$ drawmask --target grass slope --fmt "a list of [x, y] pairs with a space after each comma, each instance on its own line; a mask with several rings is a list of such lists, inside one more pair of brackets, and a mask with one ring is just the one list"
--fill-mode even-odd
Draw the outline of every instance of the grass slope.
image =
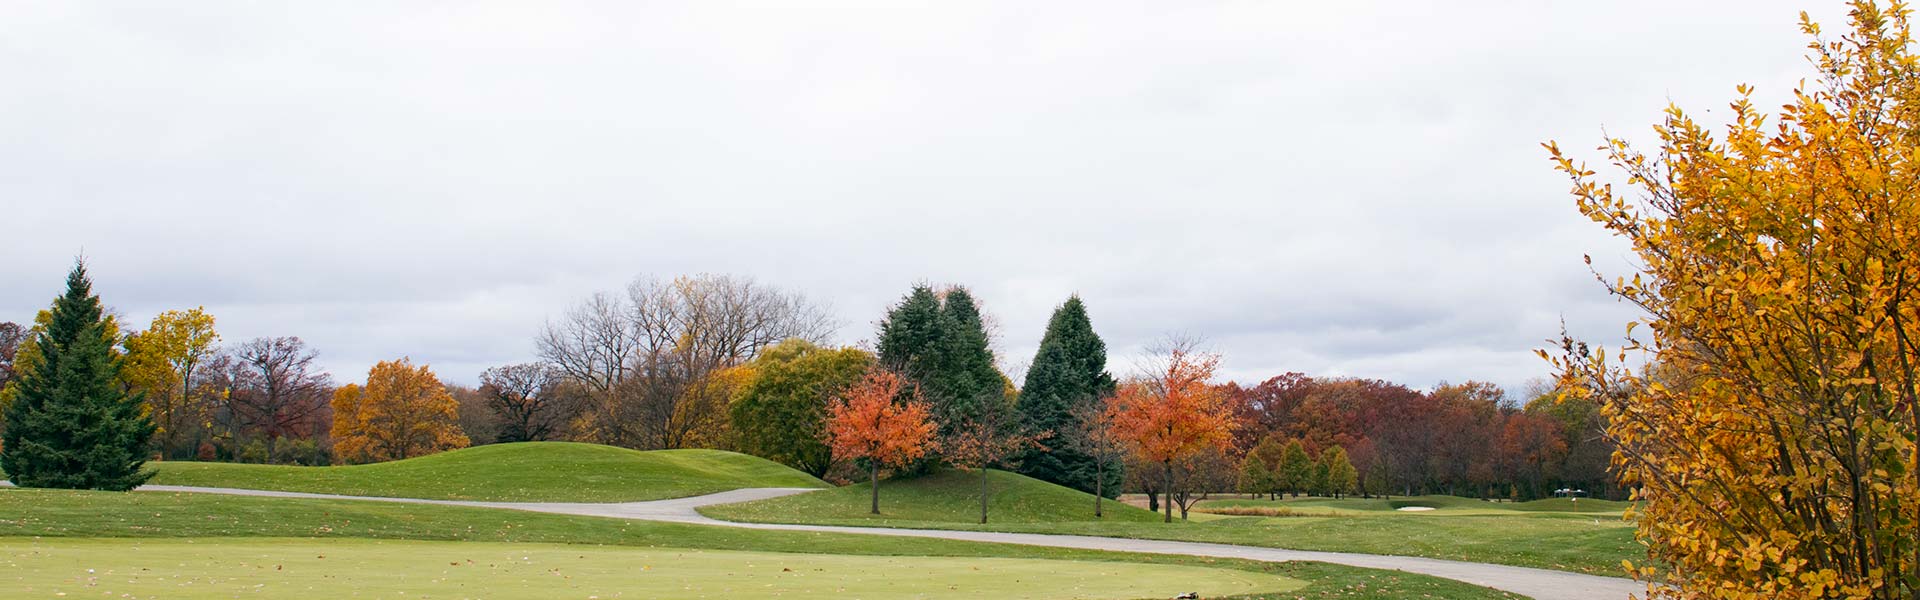
[[[1271, 517], [1236, 517], [1196, 513], [1194, 521], [1165, 524], [1144, 510], [1112, 511], [1107, 521], [1093, 522], [1083, 511], [1073, 518], [1042, 511], [1008, 510], [985, 525], [976, 525], [977, 513], [965, 510], [978, 494], [948, 481], [882, 483], [882, 517], [865, 516], [865, 489], [846, 488], [754, 502], [702, 508], [703, 513], [716, 518], [741, 521], [982, 530], [1083, 535], [1223, 543], [1293, 549], [1401, 555], [1534, 567], [1621, 577], [1621, 560], [1644, 560], [1644, 549], [1633, 537], [1632, 525], [1617, 512], [1552, 512], [1550, 504], [1521, 511], [1467, 498], [1427, 497], [1380, 499], [1305, 499], [1281, 501], [1212, 500], [1217, 505], [1283, 506], [1309, 516]], [[1435, 506], [1432, 512], [1398, 512], [1398, 506]], [[1581, 510], [1602, 505], [1580, 501]]]
[[468, 542], [565, 543], [580, 545], [885, 556], [1002, 557], [1207, 566], [1278, 575], [1310, 582], [1307, 588], [1275, 595], [1255, 595], [1248, 598], [1333, 600], [1490, 599], [1516, 596], [1445, 579], [1395, 572], [1313, 563], [1278, 563], [862, 535], [757, 530], [558, 515], [466, 507], [337, 500], [288, 499], [157, 492], [124, 493], [0, 488], [0, 542], [17, 542], [32, 538], [113, 538], [122, 546], [157, 538], [299, 537], [320, 542], [350, 542], [357, 539], [429, 540]]
[[1067, 598], [1121, 600], [1196, 592], [1203, 597], [1276, 593], [1300, 589], [1306, 582], [1266, 573], [1187, 565], [1127, 565], [1122, 563], [1039, 559], [862, 556], [702, 550], [587, 547], [573, 545], [255, 538], [126, 541], [122, 540], [0, 538], [0, 554], [9, 565], [0, 582], [29, 595], [50, 596], [68, 592], [102, 596], [163, 594], [180, 598], [230, 598], [241, 595], [281, 598], [345, 598], [364, 591], [415, 598], [482, 597], [499, 600], [630, 596], [667, 600], [776, 596], [796, 600], [891, 597], [949, 600], [976, 598]]
[[772, 461], [742, 454], [713, 450], [668, 450], [643, 452], [608, 446], [561, 442], [535, 442], [481, 446], [399, 461], [362, 465], [317, 467], [169, 461], [147, 463], [157, 474], [149, 483], [373, 496], [455, 500], [579, 502], [627, 502], [691, 496], [749, 487], [826, 487], [820, 480]]
[[[870, 487], [866, 482], [829, 490], [745, 503], [702, 508], [702, 512], [715, 518], [744, 521], [877, 526], [910, 525], [930, 522], [951, 523], [978, 523], [980, 480], [976, 472], [943, 469], [924, 476], [881, 481], [881, 515], [871, 515]], [[988, 517], [990, 523], [1047, 523], [1095, 520], [1093, 495], [1010, 472], [987, 470], [990, 493]], [[1143, 522], [1156, 520], [1155, 514], [1115, 501], [1104, 502], [1105, 522]]]

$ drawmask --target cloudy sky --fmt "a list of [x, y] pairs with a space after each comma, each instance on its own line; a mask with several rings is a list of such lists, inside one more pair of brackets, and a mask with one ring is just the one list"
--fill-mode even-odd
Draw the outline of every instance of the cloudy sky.
[[844, 343], [867, 341], [884, 309], [917, 281], [970, 285], [1002, 324], [1002, 361], [1015, 370], [1029, 361], [1050, 310], [1070, 293], [1083, 295], [1122, 372], [1140, 348], [1170, 331], [1202, 336], [1225, 355], [1225, 376], [1251, 382], [1284, 371], [1391, 379], [1415, 386], [1477, 378], [1516, 387], [1546, 369], [1531, 353], [1566, 320], [1579, 336], [1611, 342], [1634, 313], [1606, 297], [1580, 260], [1587, 252], [1610, 274], [1628, 268], [1624, 246], [1578, 215], [1538, 144], [1551, 138], [1583, 151], [1608, 132], [1642, 139], [1669, 100], [1712, 118], [1744, 81], [1773, 107], [1808, 70], [1795, 18], [1801, 7], [1841, 31], [1839, 3], [1723, 2], [723, 2], [59, 3], [0, 1], [0, 321], [27, 321], [55, 295], [74, 256], [84, 253], [105, 301], [136, 323], [168, 308], [208, 307], [227, 341], [294, 334], [312, 342], [338, 380], [358, 380], [373, 361], [408, 355], [463, 383], [488, 366], [530, 359], [535, 330], [580, 297], [642, 276], [708, 272], [750, 276], [832, 304]]

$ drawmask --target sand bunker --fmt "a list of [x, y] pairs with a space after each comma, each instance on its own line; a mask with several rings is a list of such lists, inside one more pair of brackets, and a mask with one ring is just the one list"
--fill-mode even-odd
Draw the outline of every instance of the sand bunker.
[[1433, 507], [1413, 506], [1408, 506], [1406, 507], [1401, 507], [1396, 509], [1397, 511], [1412, 512], [1431, 511], [1435, 509]]

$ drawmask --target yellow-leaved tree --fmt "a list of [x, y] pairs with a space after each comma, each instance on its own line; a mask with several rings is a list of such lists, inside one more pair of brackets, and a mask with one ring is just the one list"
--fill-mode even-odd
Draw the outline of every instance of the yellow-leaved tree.
[[366, 386], [351, 384], [337, 389], [332, 399], [334, 452], [341, 461], [357, 463], [388, 461], [415, 457], [468, 446], [470, 442], [458, 425], [458, 403], [426, 365], [415, 366], [406, 357], [396, 361], [383, 361], [370, 368]]
[[[1851, 2], [1851, 32], [1830, 41], [1802, 14], [1818, 74], [1772, 119], [1750, 105], [1751, 90], [1743, 85], [1719, 137], [1675, 107], [1657, 129], [1660, 147], [1650, 155], [1614, 138], [1601, 148], [1635, 194], [1619, 192], [1548, 143], [1559, 169], [1572, 177], [1579, 210], [1633, 244], [1641, 271], [1607, 284], [1613, 293], [1645, 310], [1647, 332], [1611, 352], [1565, 338], [1557, 362], [1569, 391], [1602, 402], [1609, 436], [1618, 443], [1614, 466], [1645, 506], [1637, 513], [1639, 538], [1648, 545], [1650, 561], [1628, 567], [1656, 596], [1694, 598], [1914, 598], [1920, 595], [1920, 294], [1920, 84], [1905, 5]], [[1651, 363], [1644, 369], [1627, 368], [1627, 350], [1643, 350]]]
[[215, 319], [201, 307], [185, 311], [169, 310], [155, 316], [147, 330], [130, 334], [125, 338], [126, 357], [120, 374], [131, 386], [144, 391], [150, 415], [157, 428], [155, 443], [166, 458], [192, 457], [196, 447], [209, 433], [209, 402], [194, 395], [196, 369], [214, 353], [219, 337], [214, 328]]

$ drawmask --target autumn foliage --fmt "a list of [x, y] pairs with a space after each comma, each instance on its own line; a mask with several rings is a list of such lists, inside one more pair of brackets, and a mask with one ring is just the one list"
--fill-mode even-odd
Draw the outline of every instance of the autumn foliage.
[[375, 462], [410, 458], [468, 446], [469, 440], [458, 426], [458, 404], [426, 365], [414, 366], [405, 358], [397, 361], [382, 361], [370, 370], [366, 386], [348, 385], [335, 391], [332, 401], [334, 416], [332, 428], [336, 455], [351, 462]]
[[[1235, 420], [1228, 393], [1210, 382], [1219, 361], [1219, 355], [1196, 352], [1187, 348], [1174, 348], [1167, 354], [1163, 371], [1125, 383], [1108, 407], [1113, 430], [1141, 461], [1161, 465], [1164, 489], [1172, 489], [1174, 463], [1209, 450], [1224, 449], [1231, 442]], [[1172, 521], [1172, 509], [1170, 504], [1164, 520]]]
[[1601, 148], [1637, 193], [1624, 196], [1549, 144], [1559, 169], [1571, 175], [1579, 210], [1632, 244], [1643, 271], [1608, 284], [1612, 292], [1645, 310], [1650, 333], [1627, 343], [1654, 358], [1650, 370], [1625, 368], [1628, 355], [1565, 339], [1558, 361], [1577, 399], [1602, 401], [1618, 467], [1645, 505], [1637, 524], [1653, 558], [1633, 573], [1674, 586], [1652, 590], [1656, 596], [1699, 598], [1912, 598], [1920, 595], [1920, 316], [1920, 104], [1920, 79], [1905, 6], [1852, 2], [1852, 31], [1836, 41], [1820, 41], [1819, 28], [1802, 17], [1819, 74], [1772, 122], [1749, 102], [1743, 86], [1719, 138], [1675, 107], [1657, 130], [1661, 147], [1649, 156], [1614, 138]]
[[872, 513], [879, 514], [878, 476], [881, 467], [898, 467], [924, 456], [932, 447], [936, 426], [930, 418], [927, 404], [920, 399], [918, 389], [897, 373], [883, 368], [870, 369], [860, 383], [844, 391], [828, 408], [826, 437], [835, 459], [864, 461], [868, 467], [872, 489]]

